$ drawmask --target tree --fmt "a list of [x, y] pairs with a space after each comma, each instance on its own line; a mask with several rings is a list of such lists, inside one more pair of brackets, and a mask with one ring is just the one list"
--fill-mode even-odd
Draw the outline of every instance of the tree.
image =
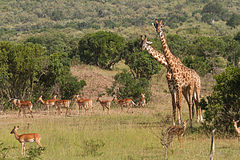
[[114, 76], [114, 80], [113, 85], [109, 88], [105, 89], [109, 96], [110, 95], [115, 95], [119, 98], [121, 99], [126, 98], [130, 98], [135, 100], [140, 98], [141, 93], [145, 93], [145, 94], [147, 101], [150, 99], [151, 92], [150, 91], [150, 85], [149, 81], [145, 78], [142, 78], [136, 79], [132, 76], [133, 75], [125, 70], [124, 71]]
[[60, 87], [60, 95], [61, 95], [63, 99], [72, 99], [74, 95], [78, 94], [80, 90], [82, 90], [85, 85], [86, 87], [86, 82], [83, 80], [82, 79], [79, 83], [77, 79], [77, 78], [70, 75], [65, 75], [60, 78], [59, 77], [59, 81], [58, 83]]
[[35, 45], [31, 43], [27, 44], [16, 44], [9, 42], [0, 42], [0, 67], [2, 72], [1, 75], [1, 80], [3, 83], [1, 84], [2, 92], [1, 90], [2, 97], [13, 98], [31, 98], [33, 93], [37, 88], [36, 84], [39, 80], [40, 76], [44, 73], [43, 72], [44, 65], [48, 58], [44, 55], [45, 49], [39, 45]]
[[223, 19], [225, 18], [225, 14], [227, 13], [225, 9], [224, 9], [220, 3], [216, 2], [210, 2], [204, 6], [201, 12], [202, 16], [202, 21], [203, 21], [209, 24], [212, 24], [213, 21], [218, 21], [220, 19], [224, 20]]
[[99, 31], [99, 32], [94, 33], [85, 35], [79, 42], [78, 49], [78, 53], [80, 57], [80, 60], [87, 64], [95, 65], [105, 69], [111, 69], [114, 65], [120, 61], [125, 47], [125, 39], [122, 37], [114, 33], [110, 32]]
[[240, 91], [239, 93], [240, 87], [240, 68], [227, 68], [225, 72], [217, 76], [216, 77], [216, 84], [214, 87], [212, 94], [208, 98], [208, 104], [206, 108], [205, 115], [205, 127], [209, 129], [211, 129], [216, 128], [218, 132], [229, 132], [233, 133], [234, 129], [232, 121], [240, 119]]
[[240, 44], [240, 32], [239, 32], [234, 36], [234, 40], [238, 41]]
[[240, 25], [240, 15], [238, 14], [232, 14], [232, 15], [229, 20], [228, 20], [226, 24], [230, 26], [235, 28], [236, 26]]
[[[43, 48], [40, 44], [26, 43], [27, 44], [19, 43], [20, 44], [9, 42], [0, 42], [0, 83], [1, 81], [0, 88], [1, 88], [0, 93], [2, 99], [9, 100], [10, 98], [14, 98], [34, 100], [37, 96], [41, 95], [45, 95], [45, 97], [48, 97], [54, 93], [62, 95], [62, 97], [69, 98], [78, 92], [86, 85], [84, 81], [77, 82], [77, 79], [70, 74], [70, 60], [67, 56], [67, 53], [54, 53], [50, 55], [46, 55], [46, 48]], [[66, 89], [72, 89], [69, 91]]]
[[161, 67], [161, 65], [153, 58], [147, 53], [147, 51], [142, 52], [139, 44], [140, 40], [138, 39], [134, 39], [136, 40], [129, 41], [126, 46], [123, 58], [125, 60], [125, 64], [129, 66], [130, 69], [132, 74], [136, 79], [143, 78], [150, 80], [153, 75], [158, 73], [160, 71]]

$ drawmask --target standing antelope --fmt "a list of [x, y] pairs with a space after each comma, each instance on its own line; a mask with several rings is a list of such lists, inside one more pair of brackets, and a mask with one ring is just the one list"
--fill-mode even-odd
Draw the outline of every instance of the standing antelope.
[[80, 95], [75, 95], [74, 100], [75, 98], [75, 103], [76, 101], [79, 107], [79, 115], [80, 113], [80, 109], [83, 107], [85, 110], [85, 114], [86, 112], [88, 109], [89, 108], [91, 108], [93, 112], [93, 110], [92, 99], [85, 99], [81, 97], [80, 99], [79, 96]]
[[167, 130], [169, 138], [170, 137], [176, 136], [177, 135], [178, 136], [178, 140], [180, 144], [180, 148], [181, 146], [181, 138], [183, 135], [186, 129], [187, 122], [185, 121], [183, 121], [182, 126], [170, 126]]
[[240, 136], [240, 127], [237, 126], [237, 124], [239, 121], [240, 120], [237, 121], [233, 120], [234, 126], [235, 129], [238, 134], [238, 139]]
[[108, 113], [109, 113], [112, 100], [106, 99], [105, 100], [101, 99], [98, 97], [96, 101], [100, 103], [103, 108], [103, 112], [105, 109], [105, 108], [108, 109]]
[[38, 100], [37, 102], [40, 102], [46, 106], [46, 110], [47, 110], [49, 114], [49, 110], [50, 106], [54, 106], [56, 101], [56, 100], [53, 99], [44, 101], [42, 98], [42, 95], [41, 95]]
[[145, 94], [143, 93], [141, 93], [141, 98], [139, 102], [139, 103], [141, 107], [145, 107], [146, 103]]
[[126, 106], [127, 108], [127, 113], [129, 111], [130, 107], [133, 107], [133, 105], [137, 105], [132, 101], [134, 100], [128, 99], [122, 99], [118, 100], [116, 96], [114, 96], [113, 100], [118, 104], [121, 106], [121, 110], [123, 110], [123, 107]]
[[71, 108], [70, 110], [70, 100], [63, 100], [55, 98], [57, 97], [55, 94], [54, 98], [57, 111], [58, 109], [58, 114], [61, 114], [62, 112], [61, 107], [62, 109], [62, 105], [65, 109], [66, 107], [66, 111], [65, 115], [67, 116], [68, 112], [70, 112]]
[[41, 148], [42, 146], [40, 142], [41, 138], [40, 134], [36, 133], [32, 133], [26, 134], [18, 135], [17, 131], [19, 128], [19, 126], [16, 127], [15, 125], [13, 129], [10, 133], [10, 134], [14, 134], [16, 139], [17, 140], [21, 143], [21, 147], [22, 155], [25, 155], [25, 142], [33, 142], [35, 141]]
[[12, 102], [18, 109], [18, 118], [21, 114], [22, 109], [23, 110], [23, 114], [25, 118], [26, 116], [25, 109], [27, 108], [29, 111], [29, 113], [33, 119], [32, 110], [32, 108], [33, 106], [31, 102], [32, 101], [25, 100], [27, 101], [21, 101], [18, 99], [13, 99]]

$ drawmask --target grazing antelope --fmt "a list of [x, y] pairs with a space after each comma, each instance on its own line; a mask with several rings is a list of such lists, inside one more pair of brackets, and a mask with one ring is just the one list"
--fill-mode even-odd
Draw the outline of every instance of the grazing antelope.
[[41, 148], [42, 146], [40, 142], [41, 138], [40, 134], [36, 133], [32, 133], [26, 134], [18, 135], [17, 131], [19, 128], [19, 126], [16, 127], [15, 125], [13, 129], [10, 133], [10, 134], [14, 134], [16, 139], [17, 140], [21, 143], [21, 147], [22, 155], [25, 155], [25, 142], [33, 142], [35, 141]]
[[130, 107], [133, 107], [133, 105], [137, 105], [130, 99], [122, 99], [118, 100], [116, 96], [114, 96], [113, 100], [118, 104], [121, 106], [121, 110], [123, 110], [123, 107], [126, 106], [127, 108], [127, 113], [129, 111]]
[[183, 135], [186, 129], [187, 123], [186, 121], [183, 121], [182, 126], [171, 126], [167, 129], [168, 135], [169, 137], [178, 136], [178, 140], [180, 144], [180, 148], [181, 146], [181, 138]]
[[110, 108], [112, 100], [106, 99], [105, 100], [101, 99], [100, 98], [99, 96], [96, 101], [97, 102], [99, 102], [103, 108], [103, 111], [106, 109], [104, 108], [108, 109], [108, 113], [110, 110]]
[[61, 108], [63, 107], [66, 108], [66, 114], [65, 112], [66, 117], [69, 111], [70, 112], [71, 108], [70, 110], [70, 100], [63, 100], [55, 98], [58, 96], [55, 95], [53, 99], [55, 100], [56, 109], [58, 110], [58, 114], [61, 114], [62, 112]]
[[92, 99], [85, 99], [81, 97], [80, 99], [79, 96], [80, 95], [75, 95], [75, 97], [74, 98], [76, 103], [78, 104], [79, 108], [79, 115], [80, 113], [80, 109], [83, 107], [85, 110], [85, 114], [86, 112], [90, 107], [92, 110], [93, 111]]
[[47, 110], [49, 114], [49, 110], [50, 106], [54, 106], [56, 101], [56, 100], [53, 99], [44, 101], [42, 98], [42, 95], [41, 95], [38, 100], [37, 102], [40, 102], [46, 106], [46, 110]]
[[12, 102], [18, 109], [18, 118], [21, 114], [22, 109], [23, 110], [23, 114], [25, 118], [26, 116], [25, 109], [27, 108], [29, 111], [29, 113], [33, 119], [32, 110], [32, 108], [33, 106], [31, 102], [32, 101], [25, 100], [27, 101], [21, 101], [18, 99], [13, 99]]
[[240, 127], [237, 126], [237, 124], [239, 121], [240, 120], [237, 121], [233, 120], [234, 126], [235, 129], [238, 134], [238, 139], [240, 136]]
[[145, 94], [143, 93], [141, 93], [141, 98], [139, 102], [139, 104], [141, 107], [145, 107], [146, 103]]

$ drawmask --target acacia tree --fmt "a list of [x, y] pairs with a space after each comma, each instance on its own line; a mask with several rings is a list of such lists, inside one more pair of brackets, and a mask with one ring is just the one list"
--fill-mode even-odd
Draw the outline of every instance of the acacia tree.
[[99, 31], [99, 32], [94, 33], [85, 35], [79, 42], [78, 49], [78, 53], [80, 57], [80, 60], [87, 64], [95, 65], [105, 69], [110, 69], [117, 63], [121, 60], [121, 56], [125, 46], [125, 39], [122, 37], [114, 33], [110, 32]]

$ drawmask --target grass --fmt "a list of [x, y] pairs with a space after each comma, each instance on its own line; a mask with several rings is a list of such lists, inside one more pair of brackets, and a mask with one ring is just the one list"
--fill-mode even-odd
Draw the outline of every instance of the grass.
[[[4, 143], [6, 146], [17, 147], [9, 152], [10, 159], [12, 158], [21, 157], [20, 149], [20, 145], [13, 135], [9, 134], [14, 125], [20, 125], [19, 134], [35, 132], [41, 134], [42, 138], [41, 143], [47, 148], [41, 157], [44, 159], [54, 159], [58, 160], [75, 159], [141, 159], [164, 159], [164, 151], [157, 136], [161, 134], [162, 117], [164, 117], [168, 114], [158, 113], [155, 108], [150, 108], [144, 109], [149, 112], [145, 113], [142, 109], [133, 109], [134, 113], [130, 113], [120, 112], [120, 108], [115, 108], [110, 115], [99, 110], [91, 114], [82, 114], [78, 116], [74, 113], [72, 117], [57, 116], [53, 115], [44, 115], [41, 113], [35, 113], [35, 119], [25, 118], [17, 118], [17, 114], [12, 112], [5, 116], [2, 116], [0, 122], [0, 141]], [[180, 148], [176, 137], [168, 150], [168, 156], [169, 160], [174, 159], [194, 159], [198, 160], [207, 159], [210, 151], [210, 137], [198, 133], [192, 132], [188, 129], [182, 140], [182, 148]], [[215, 158], [219, 160], [226, 159], [237, 160], [240, 153], [239, 144], [236, 138], [230, 139], [217, 138], [215, 143], [216, 147], [216, 153]], [[27, 149], [37, 144], [32, 143], [28, 143], [26, 146]]]
[[[152, 91], [153, 95], [151, 101], [145, 109], [134, 108], [131, 113], [126, 113], [126, 109], [122, 112], [118, 106], [111, 107], [111, 114], [103, 113], [101, 106], [95, 101], [97, 94], [94, 97], [94, 92], [90, 92], [94, 101], [95, 110], [94, 113], [82, 113], [78, 115], [78, 110], [74, 109], [70, 117], [60, 116], [52, 114], [46, 115], [44, 111], [34, 110], [34, 118], [29, 118], [17, 117], [17, 111], [10, 111], [6, 112], [0, 116], [0, 143], [2, 142], [5, 147], [10, 148], [6, 158], [11, 159], [22, 159], [21, 155], [20, 144], [10, 132], [14, 126], [20, 125], [19, 134], [28, 133], [37, 133], [41, 134], [42, 138], [41, 142], [46, 149], [41, 157], [43, 160], [80, 160], [78, 159], [91, 160], [95, 159], [102, 160], [138, 160], [142, 159], [147, 160], [160, 160], [164, 159], [164, 149], [161, 145], [159, 137], [163, 128], [171, 125], [171, 119], [165, 125], [163, 122], [164, 118], [171, 116], [172, 112], [170, 96], [163, 70], [163, 74], [155, 75], [152, 79]], [[191, 159], [196, 160], [208, 159], [210, 150], [210, 136], [199, 129], [201, 125], [196, 123], [195, 117], [193, 130], [187, 129], [182, 139], [182, 145], [181, 149], [177, 138], [174, 139], [168, 150], [168, 160], [187, 160]], [[216, 153], [214, 159], [221, 160], [238, 160], [240, 152], [240, 144], [236, 138], [225, 138], [219, 135], [215, 140]], [[124, 63], [119, 63], [113, 71], [105, 71], [93, 66], [84, 65], [72, 67], [71, 72], [80, 79], [80, 75], [87, 73], [96, 73], [101, 76], [90, 79], [92, 81], [103, 77], [102, 84], [104, 79], [110, 80], [120, 69], [124, 67]], [[210, 95], [214, 80], [207, 78], [202, 78], [202, 96]], [[184, 99], [183, 104], [183, 120], [188, 119], [188, 108]], [[33, 143], [27, 143], [26, 148], [36, 147], [37, 145]], [[92, 82], [94, 86], [98, 83]], [[0, 148], [0, 157], [1, 155], [1, 146]]]

